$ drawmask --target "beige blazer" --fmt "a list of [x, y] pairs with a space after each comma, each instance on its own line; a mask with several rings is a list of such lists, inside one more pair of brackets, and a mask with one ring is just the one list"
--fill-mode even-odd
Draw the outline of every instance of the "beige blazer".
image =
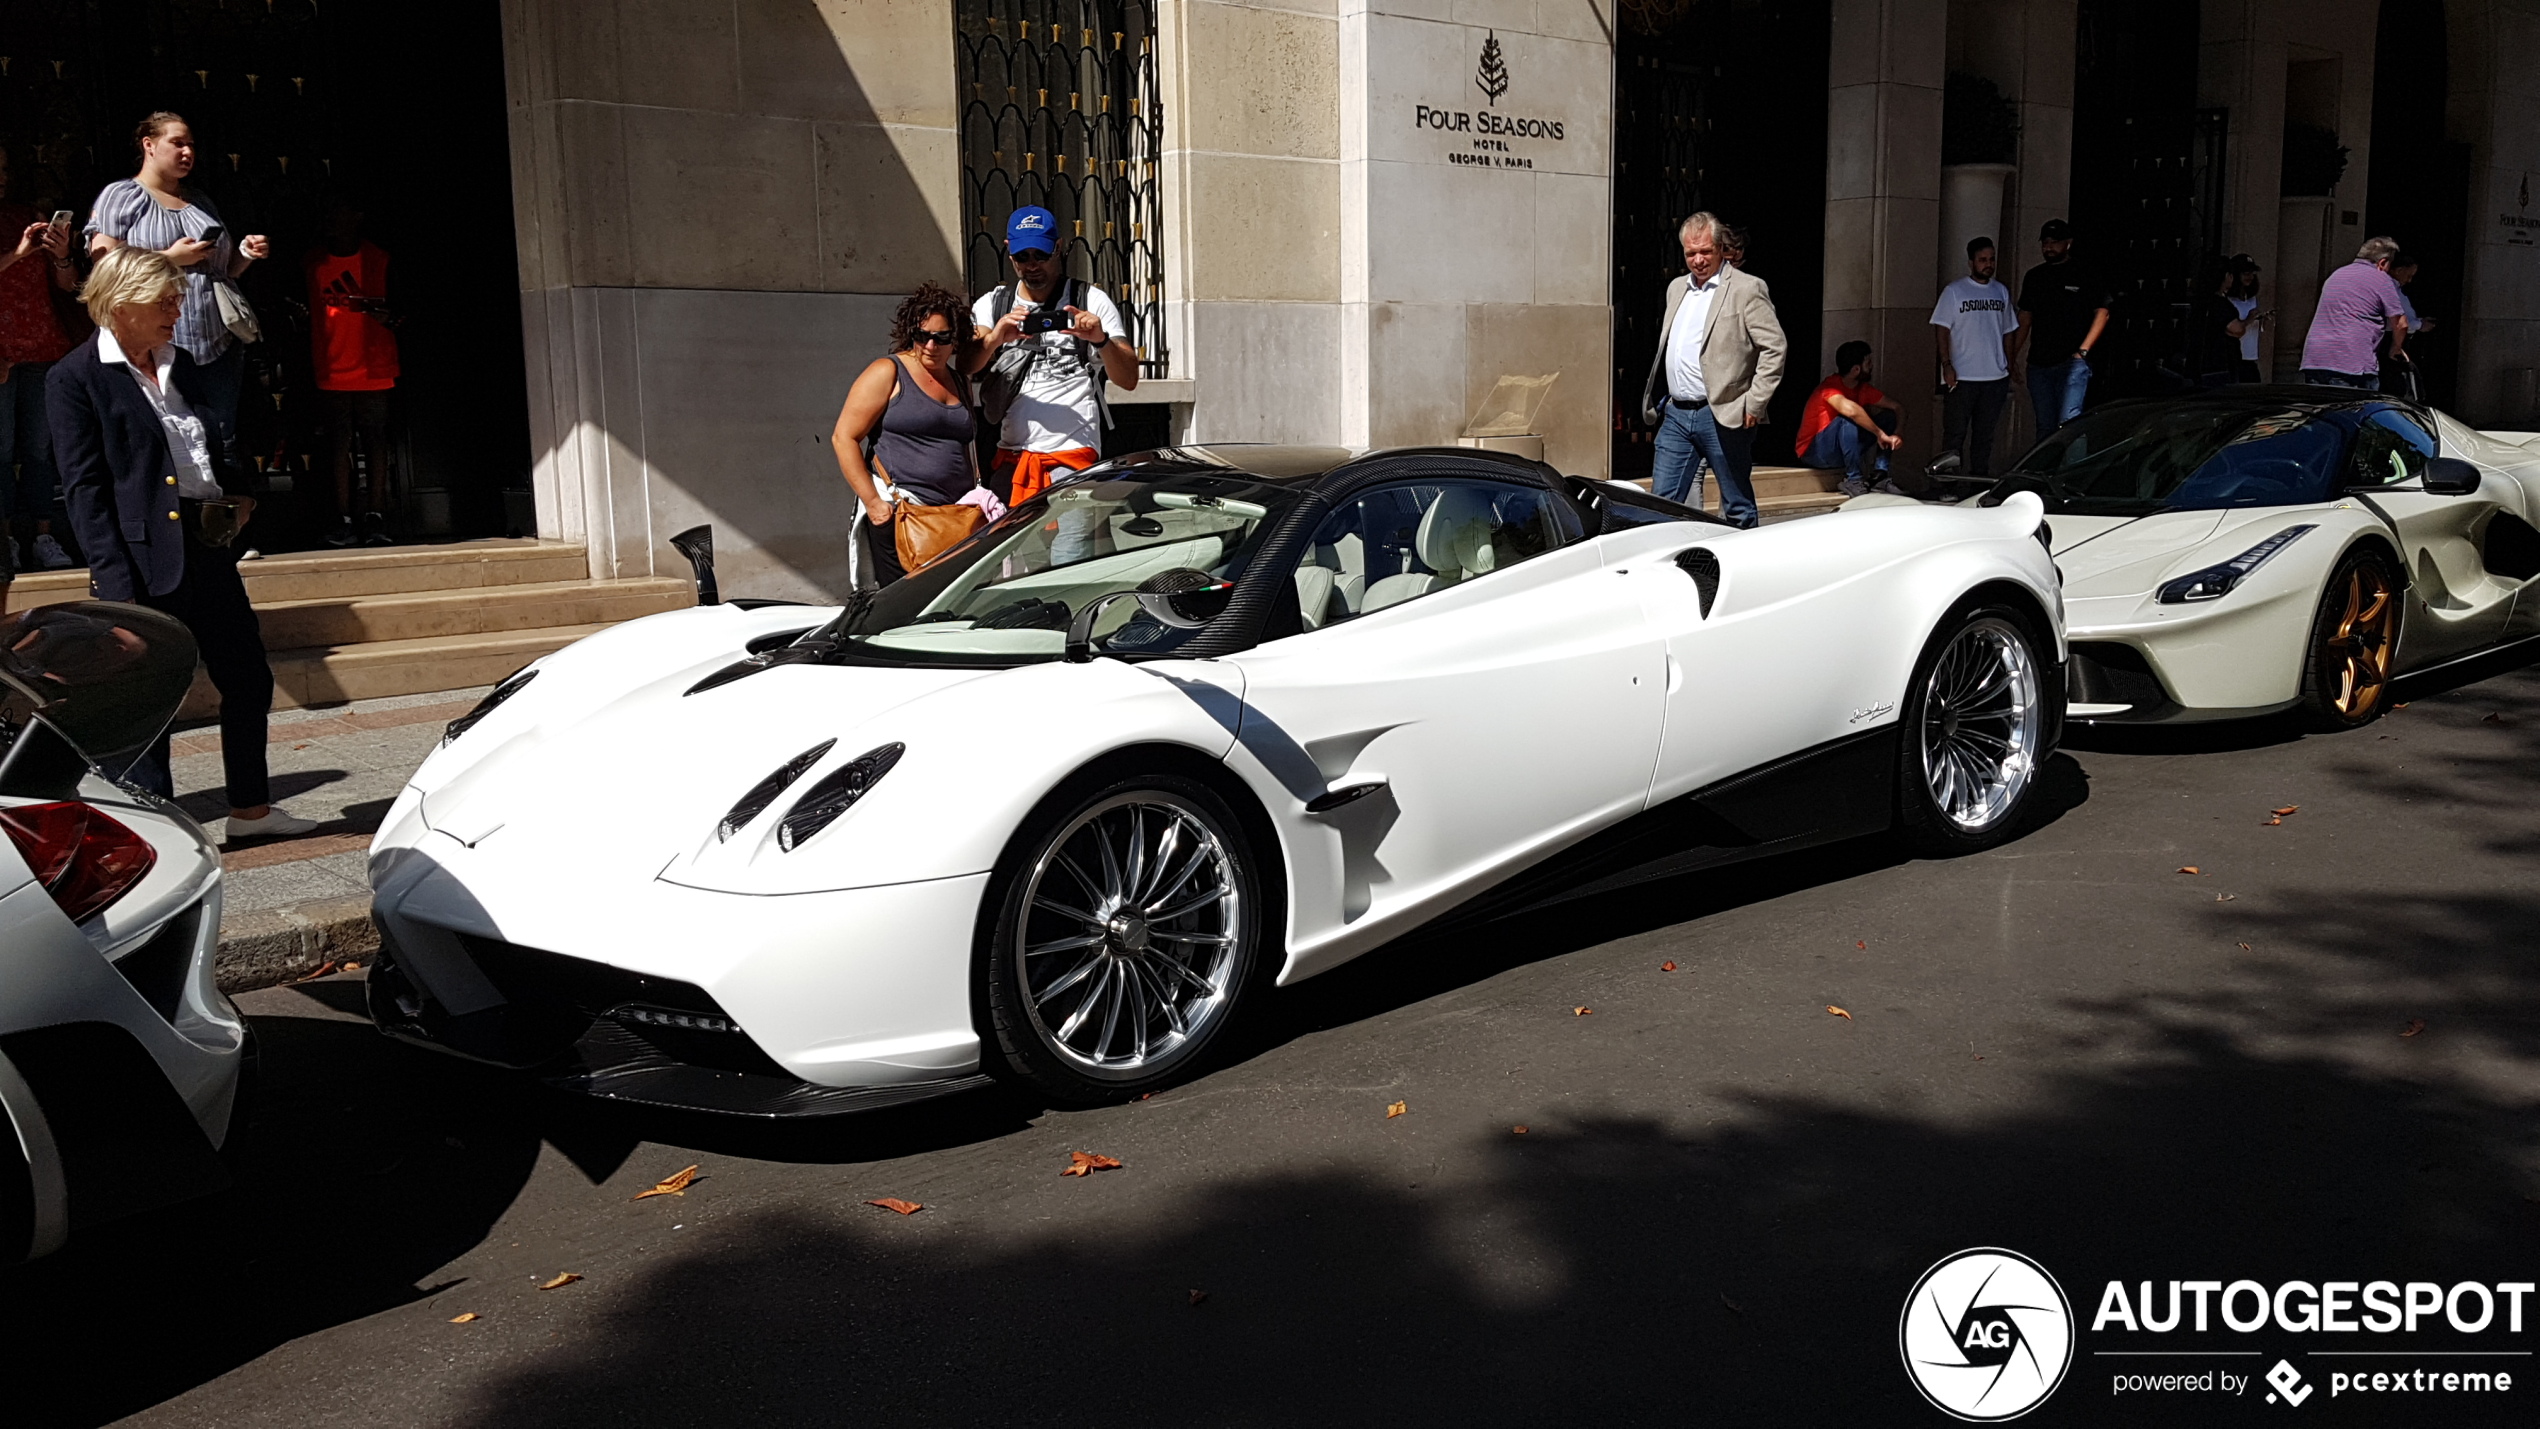
[[[1702, 349], [1703, 372], [1715, 421], [1727, 426], [1744, 426], [1749, 412], [1763, 413], [1782, 379], [1789, 345], [1771, 302], [1766, 283], [1729, 264], [1710, 305]], [[1643, 419], [1653, 427], [1660, 421], [1660, 404], [1667, 399], [1666, 359], [1674, 321], [1690, 286], [1690, 274], [1680, 274], [1668, 287], [1657, 350], [1644, 386]]]

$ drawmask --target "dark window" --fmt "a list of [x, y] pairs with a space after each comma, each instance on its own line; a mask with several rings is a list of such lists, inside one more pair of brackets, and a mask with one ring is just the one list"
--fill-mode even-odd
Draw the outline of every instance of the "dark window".
[[2059, 430], [2024, 457], [1998, 490], [2038, 490], [2052, 512], [2097, 515], [2139, 515], [2161, 510], [2296, 504], [2328, 500], [2334, 493], [2343, 434], [2340, 423], [2295, 410], [2200, 403], [2125, 403], [2090, 412]]
[[1341, 622], [1512, 566], [1565, 543], [1575, 521], [1550, 491], [1495, 482], [1450, 480], [1382, 486], [1362, 493], [1328, 515], [1302, 558], [1295, 576], [1303, 627], [1308, 630]]
[[983, 294], [1013, 277], [1003, 249], [1006, 218], [1017, 206], [1041, 205], [1058, 219], [1065, 271], [1106, 291], [1120, 310], [1146, 376], [1163, 376], [1168, 368], [1159, 184], [1162, 134], [1153, 7], [1147, 0], [958, 0], [956, 54], [962, 109], [964, 265], [971, 295]]
[[2349, 479], [2359, 487], [2387, 487], [2413, 482], [2423, 478], [2427, 463], [2438, 453], [2435, 439], [2416, 421], [2394, 410], [2385, 409], [2372, 414], [2358, 427]]

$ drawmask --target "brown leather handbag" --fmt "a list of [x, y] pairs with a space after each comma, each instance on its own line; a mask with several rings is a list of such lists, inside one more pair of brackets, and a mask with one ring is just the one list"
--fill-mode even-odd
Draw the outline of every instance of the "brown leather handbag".
[[903, 499], [897, 504], [892, 522], [895, 549], [905, 572], [913, 574], [981, 530], [985, 524], [985, 514], [978, 506], [962, 503], [942, 505], [919, 505]]

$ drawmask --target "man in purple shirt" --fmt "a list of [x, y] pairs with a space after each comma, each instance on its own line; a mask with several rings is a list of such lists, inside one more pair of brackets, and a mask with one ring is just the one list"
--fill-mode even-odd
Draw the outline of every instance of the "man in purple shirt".
[[2400, 250], [2396, 239], [2375, 236], [2362, 245], [2355, 259], [2325, 280], [2303, 350], [2300, 373], [2305, 383], [2378, 390], [2381, 340], [2388, 333], [2390, 359], [2401, 360], [2407, 331], [2405, 298], [2388, 272]]

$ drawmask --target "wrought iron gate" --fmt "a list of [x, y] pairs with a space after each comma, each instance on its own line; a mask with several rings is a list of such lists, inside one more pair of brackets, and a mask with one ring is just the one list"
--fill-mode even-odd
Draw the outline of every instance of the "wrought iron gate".
[[1033, 203], [1050, 209], [1058, 220], [1067, 272], [1103, 288], [1120, 308], [1145, 376], [1163, 376], [1168, 367], [1159, 177], [1163, 129], [1157, 74], [1155, 18], [1151, 0], [958, 0], [957, 45], [962, 111], [964, 266], [970, 292], [983, 292], [1007, 278], [1003, 240], [1005, 219], [1014, 207]]

